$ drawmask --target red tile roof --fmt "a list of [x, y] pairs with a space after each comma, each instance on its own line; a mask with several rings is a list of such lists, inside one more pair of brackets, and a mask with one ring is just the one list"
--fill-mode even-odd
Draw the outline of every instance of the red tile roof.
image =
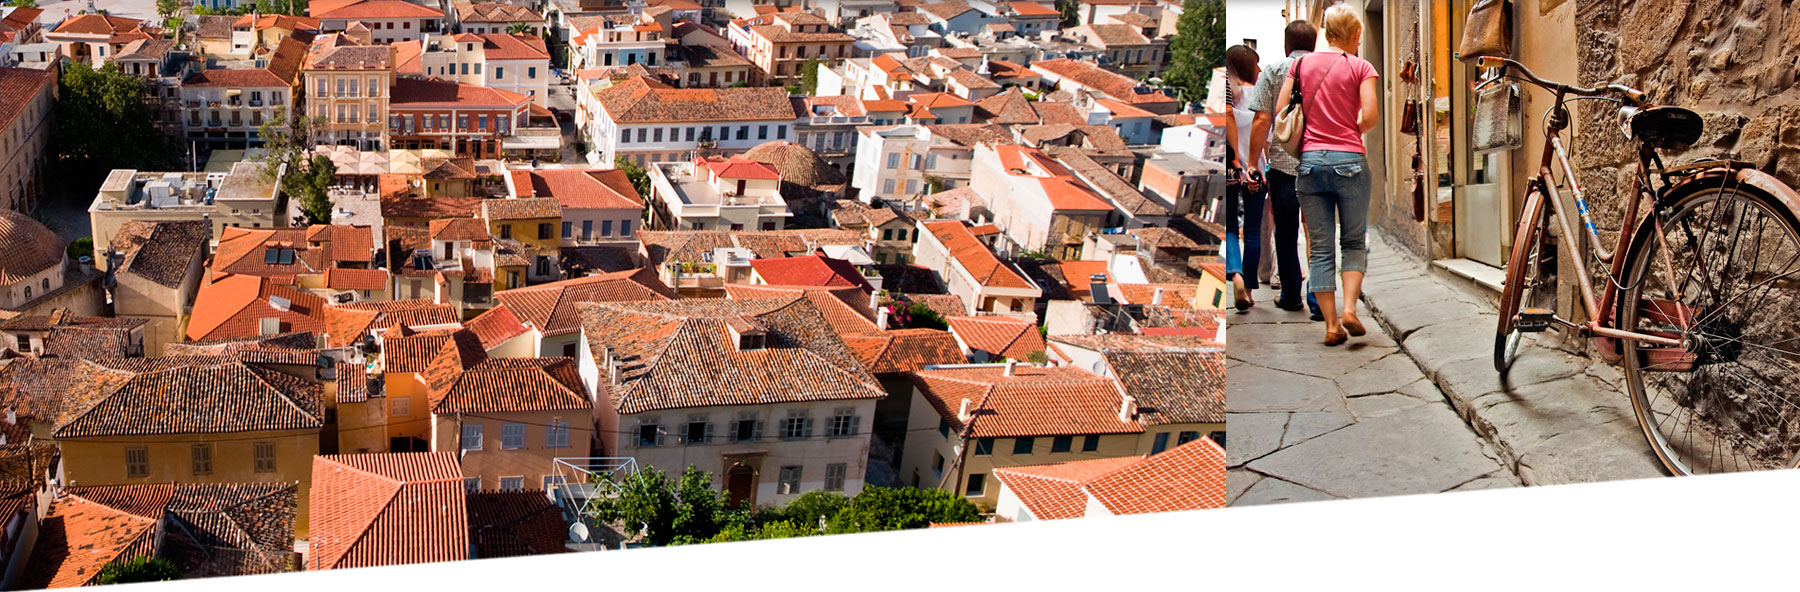
[[153, 556], [158, 518], [146, 517], [70, 494], [53, 502], [39, 527], [38, 541], [30, 559], [23, 588], [56, 588], [90, 585], [103, 567], [113, 562]]
[[1024, 16], [1056, 16], [1060, 14], [1057, 10], [1046, 6], [1037, 2], [1020, 1], [1006, 3], [1006, 6], [1019, 15]]
[[976, 282], [983, 286], [1011, 288], [1036, 288], [1033, 284], [1011, 265], [1002, 261], [984, 244], [978, 241], [963, 220], [925, 221], [924, 226], [974, 278]]
[[894, 330], [873, 334], [846, 336], [845, 340], [870, 372], [880, 374], [915, 372], [931, 365], [958, 364], [967, 362], [953, 336], [948, 332], [932, 329], [915, 328]]
[[543, 39], [539, 36], [527, 34], [489, 33], [474, 35], [482, 41], [485, 60], [533, 60], [540, 59], [547, 60], [551, 57]]
[[750, 263], [755, 272], [766, 284], [785, 286], [854, 287], [873, 292], [873, 287], [863, 278], [862, 273], [847, 261], [815, 254], [795, 257], [764, 259], [752, 259]]
[[472, 331], [456, 329], [444, 329], [419, 332], [414, 332], [410, 327], [400, 326], [383, 333], [382, 351], [384, 371], [390, 373], [426, 373], [434, 366], [455, 366], [457, 371], [474, 365], [486, 357], [478, 337]]
[[529, 328], [515, 315], [510, 307], [503, 303], [477, 316], [464, 324], [466, 328], [475, 333], [479, 339], [484, 349], [490, 350], [508, 340], [528, 332]]
[[[317, 296], [273, 283], [266, 278], [249, 275], [227, 275], [213, 280], [199, 289], [187, 329], [187, 339], [196, 340], [251, 336], [261, 334], [261, 318], [280, 319], [277, 333], [302, 331], [324, 333], [326, 328], [323, 318], [324, 300]], [[289, 303], [285, 309], [277, 308], [274, 303], [277, 298]]]
[[1096, 478], [1142, 461], [1143, 457], [1132, 456], [1068, 462], [1046, 465], [1031, 465], [996, 469], [993, 474], [1014, 494], [1036, 519], [1045, 520], [1080, 518], [1086, 514], [1087, 496], [1084, 485]]
[[623, 209], [638, 210], [643, 208], [643, 200], [622, 169], [533, 169], [510, 171], [519, 197], [553, 197], [559, 200], [563, 209]]
[[309, 6], [311, 16], [318, 19], [385, 19], [408, 18], [440, 18], [444, 16], [441, 11], [422, 5], [400, 0], [314, 0]]
[[313, 462], [310, 507], [310, 552], [308, 569], [331, 569], [459, 560], [469, 558], [470, 534], [463, 476], [455, 454], [447, 452], [317, 455]]
[[781, 178], [779, 172], [771, 165], [739, 156], [728, 158], [715, 157], [708, 158], [697, 158], [695, 162], [709, 168], [715, 177], [734, 179], [758, 179], [777, 180]]
[[423, 299], [404, 299], [395, 301], [356, 302], [330, 306], [325, 311], [329, 347], [349, 347], [363, 340], [369, 333], [384, 330], [403, 324], [409, 327], [432, 325], [456, 324], [461, 320], [454, 305], [437, 303]]
[[580, 319], [573, 305], [579, 302], [604, 302], [672, 299], [674, 295], [656, 276], [654, 269], [640, 268], [607, 274], [601, 274], [497, 292], [494, 296], [547, 336], [571, 333], [580, 330]]
[[920, 395], [957, 431], [962, 431], [965, 424], [958, 416], [963, 400], [968, 398], [974, 427], [970, 436], [975, 438], [1142, 433], [1144, 428], [1135, 420], [1121, 420], [1118, 413], [1123, 401], [1115, 382], [1072, 367], [1046, 368], [1018, 365], [1011, 377], [1003, 376], [1004, 366], [995, 364], [976, 367], [928, 369], [916, 372], [913, 379]]
[[[280, 14], [266, 14], [255, 17], [254, 30], [260, 30], [273, 27], [294, 30], [309, 30], [316, 31], [320, 29], [320, 22], [318, 18]], [[241, 16], [233, 23], [233, 27], [252, 28], [252, 15], [246, 14]]]
[[[5, 241], [5, 248], [0, 250], [0, 285], [9, 286], [63, 263], [67, 257], [62, 247], [56, 246], [64, 243], [43, 224], [13, 210], [0, 210], [0, 240]], [[0, 69], [1, 74], [12, 69]]]
[[793, 120], [797, 115], [785, 89], [771, 87], [755, 87], [716, 89], [677, 89], [639, 77], [632, 77], [594, 93], [609, 118], [616, 123], [657, 123], [715, 121]]
[[[618, 383], [609, 385], [609, 397], [620, 414], [707, 406], [768, 404], [811, 401], [880, 398], [886, 394], [807, 298], [780, 299], [694, 299], [654, 302], [585, 303], [578, 305], [591, 354], [604, 365], [608, 359], [621, 361]], [[732, 337], [732, 327], [767, 331], [763, 347], [744, 349]]]
[[467, 494], [468, 521], [471, 532], [470, 536], [475, 548], [473, 558], [490, 558], [523, 556], [569, 552], [564, 543], [568, 537], [568, 526], [563, 519], [561, 510], [542, 490], [523, 490], [519, 491], [486, 491]]
[[809, 300], [838, 334], [848, 340], [849, 336], [877, 333], [881, 330], [874, 322], [876, 313], [868, 303], [868, 292], [856, 287], [781, 286], [770, 285], [729, 284], [725, 286], [728, 298], [741, 299], [755, 299], [804, 297]]
[[570, 358], [555, 357], [551, 358], [509, 358], [485, 360], [463, 371], [444, 392], [432, 392], [432, 412], [438, 414], [467, 413], [489, 413], [591, 410], [594, 405], [588, 399], [574, 360]]
[[478, 109], [499, 109], [512, 110], [531, 104], [531, 97], [523, 94], [492, 88], [435, 79], [396, 78], [390, 98], [391, 109], [420, 109], [443, 108]]
[[997, 469], [994, 474], [1039, 519], [1059, 519], [1084, 517], [1089, 495], [1113, 515], [1210, 509], [1225, 506], [1225, 451], [1209, 438], [1201, 438], [1149, 457], [1130, 457]]
[[382, 290], [386, 289], [389, 276], [385, 269], [355, 269], [334, 267], [326, 269], [325, 276], [325, 283], [327, 288], [333, 290]]
[[1044, 70], [1063, 78], [1071, 80], [1085, 87], [1101, 91], [1115, 99], [1136, 105], [1148, 103], [1173, 103], [1175, 99], [1160, 92], [1138, 94], [1135, 89], [1138, 85], [1137, 81], [1129, 77], [1106, 70], [1091, 62], [1063, 58], [1033, 62], [1030, 67]]
[[52, 33], [57, 34], [92, 35], [105, 35], [114, 36], [140, 30], [144, 23], [142, 20], [118, 16], [95, 14], [86, 14], [72, 17], [62, 22]]
[[1029, 360], [1031, 354], [1045, 352], [1045, 342], [1035, 323], [1004, 316], [957, 316], [945, 319], [951, 332], [963, 343], [971, 349], [987, 352], [996, 361], [1003, 358], [1021, 361]]

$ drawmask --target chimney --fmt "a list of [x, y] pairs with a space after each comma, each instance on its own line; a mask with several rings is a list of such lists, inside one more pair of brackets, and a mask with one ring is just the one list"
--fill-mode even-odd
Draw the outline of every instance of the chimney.
[[1163, 304], [1164, 292], [1164, 288], [1160, 287], [1155, 287], [1151, 304], [1154, 306], [1159, 306]]
[[1016, 361], [1009, 359], [1005, 365], [1003, 376], [1008, 377], [1014, 376]]
[[889, 310], [885, 307], [879, 307], [877, 315], [877, 322], [878, 328], [884, 331], [888, 329], [889, 323]]
[[1134, 397], [1126, 394], [1122, 400], [1118, 415], [1121, 422], [1129, 423], [1134, 420], [1137, 413], [1137, 404]]
[[5, 418], [8, 425], [17, 425], [17, 417], [14, 408], [8, 407], [6, 410], [6, 414]]
[[963, 398], [959, 409], [958, 416], [959, 421], [966, 422], [970, 419], [970, 409], [971, 400], [968, 398]]

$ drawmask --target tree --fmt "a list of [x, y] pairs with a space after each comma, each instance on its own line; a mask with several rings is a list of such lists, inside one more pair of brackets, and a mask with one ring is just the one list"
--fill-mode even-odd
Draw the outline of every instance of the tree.
[[146, 90], [142, 79], [120, 73], [117, 63], [109, 62], [99, 70], [83, 67], [64, 68], [59, 83], [59, 98], [53, 106], [55, 132], [51, 134], [53, 178], [65, 184], [64, 195], [90, 196], [98, 190], [100, 182], [114, 169], [167, 170], [176, 168], [181, 147], [160, 133], [155, 126], [157, 118], [145, 99]]
[[95, 584], [109, 584], [179, 580], [183, 575], [176, 565], [165, 558], [139, 558], [125, 562], [108, 564], [96, 575]]
[[816, 94], [818, 86], [819, 69], [823, 66], [824, 62], [817, 57], [807, 59], [801, 66], [802, 78], [800, 85], [800, 89], [804, 95], [810, 96]]
[[1080, 7], [1078, 0], [1056, 0], [1056, 7], [1060, 14], [1060, 26], [1063, 28], [1069, 28], [1081, 25], [1079, 13]]
[[932, 523], [970, 522], [982, 519], [980, 510], [965, 498], [952, 492], [934, 489], [865, 487], [830, 523], [828, 531], [835, 534], [923, 528]]
[[77, 259], [84, 256], [92, 256], [94, 252], [93, 245], [93, 239], [90, 237], [82, 237], [72, 241], [67, 249], [68, 258]]
[[330, 224], [332, 216], [334, 203], [330, 200], [330, 189], [335, 183], [336, 165], [325, 155], [315, 155], [307, 165], [299, 170], [290, 170], [283, 180], [282, 185], [286, 194], [291, 198], [299, 197], [302, 209], [311, 224]]
[[735, 524], [727, 527], [714, 536], [702, 542], [709, 543], [794, 538], [821, 534], [815, 526], [784, 520], [754, 526], [741, 524]]
[[828, 521], [849, 504], [849, 498], [838, 493], [819, 490], [805, 493], [788, 502], [780, 512], [781, 519], [801, 526], [812, 525], [816, 531], [818, 523], [822, 517]]
[[616, 495], [604, 498], [597, 502], [600, 517], [604, 520], [622, 522], [628, 534], [643, 535], [648, 545], [659, 546], [708, 541], [731, 526], [743, 527], [741, 514], [727, 509], [720, 493], [713, 487], [711, 474], [689, 466], [677, 481], [673, 482], [661, 470], [646, 468], [618, 483], [603, 482], [601, 486], [613, 489]]
[[647, 173], [633, 161], [622, 156], [616, 156], [614, 164], [616, 168], [624, 172], [630, 180], [635, 190], [639, 193], [640, 197], [648, 197], [651, 192], [651, 184]]
[[532, 24], [523, 22], [511, 24], [506, 30], [507, 33], [516, 35], [521, 34], [531, 34], [533, 30]]
[[27, 8], [37, 8], [38, 4], [36, 0], [10, 0], [9, 4], [16, 7]]
[[323, 124], [323, 118], [300, 115], [290, 117], [286, 110], [278, 110], [274, 116], [259, 127], [259, 137], [263, 140], [265, 152], [262, 174], [266, 180], [278, 180], [282, 191], [292, 199], [298, 199], [310, 223], [330, 223], [333, 206], [329, 196], [330, 187], [335, 183], [336, 165], [322, 155], [309, 155], [311, 131], [314, 126]]
[[1213, 69], [1222, 63], [1225, 50], [1224, 30], [1226, 10], [1223, 0], [1186, 0], [1177, 25], [1177, 32], [1170, 41], [1168, 51], [1170, 63], [1163, 76], [1166, 83], [1179, 90], [1183, 101], [1198, 101], [1205, 97]]
[[158, 15], [166, 21], [180, 9], [180, 5], [179, 0], [156, 0], [155, 7]]
[[939, 314], [923, 302], [914, 302], [906, 310], [906, 321], [904, 325], [908, 328], [924, 328], [942, 330], [947, 330], [947, 324]]

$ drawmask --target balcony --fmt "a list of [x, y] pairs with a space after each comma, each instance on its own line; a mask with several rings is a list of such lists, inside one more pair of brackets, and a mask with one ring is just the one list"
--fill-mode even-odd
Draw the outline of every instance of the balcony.
[[255, 99], [253, 99], [248, 102], [249, 107], [257, 107], [259, 108], [264, 106], [264, 101]]

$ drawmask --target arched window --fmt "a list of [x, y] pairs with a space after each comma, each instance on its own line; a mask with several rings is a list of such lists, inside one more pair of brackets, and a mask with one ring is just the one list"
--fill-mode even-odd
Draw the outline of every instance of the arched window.
[[32, 289], [29, 285], [24, 288], [24, 298], [29, 301], [32, 297]]
[[45, 277], [42, 281], [42, 290], [47, 294], [50, 290], [50, 279]]

